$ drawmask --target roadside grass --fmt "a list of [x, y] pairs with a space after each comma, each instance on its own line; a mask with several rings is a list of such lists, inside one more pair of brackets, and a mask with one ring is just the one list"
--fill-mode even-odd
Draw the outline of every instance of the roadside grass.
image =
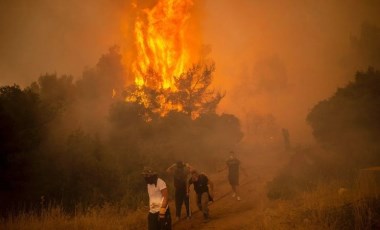
[[[339, 230], [352, 229], [362, 230], [371, 229], [380, 229], [380, 170], [370, 169], [364, 169], [359, 172], [356, 181], [334, 181], [317, 183], [316, 187], [311, 190], [298, 194], [292, 199], [269, 200], [263, 192], [248, 189], [244, 195], [248, 198], [251, 194], [254, 198], [246, 204], [242, 203], [234, 208], [230, 209], [230, 215], [226, 214], [224, 207], [218, 207], [217, 202], [213, 207], [214, 214], [223, 213], [224, 217], [217, 220], [223, 227], [218, 229], [233, 229], [286, 230], [293, 229], [304, 230], [335, 229]], [[135, 211], [129, 211], [117, 205], [106, 204], [101, 207], [94, 207], [81, 212], [80, 208], [73, 214], [66, 214], [60, 206], [51, 206], [42, 210], [41, 212], [25, 213], [6, 219], [0, 219], [0, 229], [76, 229], [124, 229], [131, 230], [146, 229], [146, 216], [148, 212], [147, 208], [142, 208]], [[196, 227], [206, 227], [192, 221], [191, 226]], [[251, 187], [263, 187], [256, 184]], [[236, 228], [228, 228], [232, 226]]]
[[[380, 229], [380, 186], [378, 178], [378, 172], [372, 173], [361, 171], [357, 179], [354, 183], [349, 183], [343, 181], [339, 181], [318, 184], [316, 188], [311, 191], [299, 194], [292, 199], [284, 200], [269, 201], [266, 208], [255, 219], [250, 226], [256, 226], [255, 229], [335, 229], [358, 229]], [[352, 185], [349, 187], [343, 187], [348, 184]]]
[[49, 229], [102, 229], [106, 230], [111, 229], [124, 229], [131, 230], [146, 229], [146, 210], [139, 209], [135, 211], [122, 210], [118, 207], [107, 204], [101, 207], [92, 208], [85, 211], [76, 212], [75, 214], [70, 215], [64, 212], [61, 207], [57, 206], [47, 208], [38, 213], [23, 213], [16, 216], [0, 220], [1, 229], [6, 229], [10, 230], [17, 229], [28, 229], [32, 230]]

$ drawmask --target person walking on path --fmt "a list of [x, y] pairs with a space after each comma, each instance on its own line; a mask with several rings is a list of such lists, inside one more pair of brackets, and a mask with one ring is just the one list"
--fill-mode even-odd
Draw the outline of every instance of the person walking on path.
[[166, 171], [169, 173], [173, 174], [173, 178], [175, 190], [175, 197], [176, 217], [176, 221], [179, 221], [181, 217], [181, 211], [183, 202], [184, 203], [186, 209], [187, 219], [191, 219], [191, 212], [189, 202], [189, 196], [187, 192], [188, 184], [188, 180], [190, 173], [191, 167], [189, 164], [185, 163], [182, 161], [178, 161], [169, 167]]
[[196, 193], [197, 203], [197, 205], [199, 209], [203, 214], [205, 222], [206, 221], [208, 221], [209, 217], [209, 210], [208, 205], [209, 201], [213, 201], [213, 193], [214, 187], [212, 182], [206, 175], [202, 173], [198, 173], [196, 170], [192, 169], [191, 172], [191, 177], [189, 180], [187, 192], [189, 195], [190, 187], [192, 184]]
[[152, 169], [148, 167], [144, 167], [142, 174], [144, 178], [147, 185], [147, 189], [149, 197], [149, 203], [148, 226], [148, 230], [172, 230], [171, 222], [171, 218], [170, 211], [168, 205], [168, 190], [166, 184], [162, 179], [158, 177], [157, 173]]
[[247, 177], [247, 174], [243, 168], [241, 167], [241, 163], [239, 159], [238, 159], [233, 151], [232, 152], [231, 150], [230, 155], [226, 162], [226, 166], [222, 169], [218, 171], [221, 172], [227, 169], [228, 169], [228, 180], [231, 186], [232, 190], [232, 197], [236, 198], [239, 202], [241, 200], [238, 189], [239, 183], [239, 175], [240, 169]]

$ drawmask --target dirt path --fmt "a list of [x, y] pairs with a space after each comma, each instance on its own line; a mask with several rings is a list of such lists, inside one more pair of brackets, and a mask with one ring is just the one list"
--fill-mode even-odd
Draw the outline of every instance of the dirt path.
[[[278, 154], [266, 155], [252, 155], [246, 154], [241, 157], [242, 162], [251, 162], [245, 166], [249, 176], [247, 177], [241, 176], [240, 186], [241, 202], [231, 196], [230, 186], [227, 181], [226, 174], [213, 174], [209, 175], [215, 185], [215, 202], [210, 204], [210, 220], [204, 224], [202, 214], [196, 207], [194, 194], [191, 195], [191, 207], [193, 210], [193, 216], [191, 220], [183, 219], [173, 224], [173, 229], [178, 230], [197, 229], [216, 229], [220, 230], [235, 229], [256, 229], [260, 227], [254, 225], [263, 220], [258, 221], [263, 215], [268, 206], [268, 200], [266, 196], [265, 188], [267, 181], [271, 180], [277, 171], [281, 166], [283, 161], [278, 160]], [[174, 212], [174, 207], [171, 208]]]

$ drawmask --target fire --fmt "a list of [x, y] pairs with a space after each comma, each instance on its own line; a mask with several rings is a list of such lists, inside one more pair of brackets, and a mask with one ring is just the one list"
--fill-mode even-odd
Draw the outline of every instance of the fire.
[[[171, 111], [178, 111], [188, 115], [195, 119], [201, 112], [206, 110], [202, 106], [211, 105], [210, 101], [215, 100], [221, 100], [212, 93], [214, 92], [207, 89], [210, 83], [212, 68], [198, 66], [193, 63], [203, 61], [206, 59], [199, 59], [202, 54], [201, 34], [198, 20], [200, 15], [194, 5], [195, 0], [157, 0], [157, 3], [151, 8], [145, 9], [139, 12], [134, 23], [134, 36], [136, 47], [134, 58], [130, 63], [135, 85], [128, 87], [124, 95], [127, 102], [136, 102], [148, 109], [146, 115], [148, 121], [151, 115], [158, 114], [162, 116], [166, 115]], [[137, 2], [132, 4], [133, 8], [138, 9]]]
[[143, 86], [159, 90], [166, 89], [175, 90], [174, 82], [175, 78], [180, 76], [188, 66], [190, 61], [190, 52], [189, 46], [186, 42], [186, 28], [190, 15], [190, 9], [193, 4], [193, 0], [159, 0], [155, 6], [151, 9], [147, 9], [143, 10], [143, 15], [136, 19], [134, 32], [136, 41], [137, 51], [136, 59], [132, 65], [132, 69], [135, 76], [135, 84], [139, 87]]

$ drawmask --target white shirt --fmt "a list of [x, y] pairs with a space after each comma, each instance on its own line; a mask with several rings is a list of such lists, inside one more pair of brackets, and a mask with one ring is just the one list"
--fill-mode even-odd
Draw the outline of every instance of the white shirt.
[[147, 187], [148, 192], [149, 196], [149, 202], [150, 208], [149, 212], [154, 213], [160, 212], [159, 211], [161, 207], [164, 198], [161, 192], [161, 190], [166, 189], [166, 184], [162, 179], [158, 178], [157, 181], [157, 186], [154, 184], [148, 184]]

